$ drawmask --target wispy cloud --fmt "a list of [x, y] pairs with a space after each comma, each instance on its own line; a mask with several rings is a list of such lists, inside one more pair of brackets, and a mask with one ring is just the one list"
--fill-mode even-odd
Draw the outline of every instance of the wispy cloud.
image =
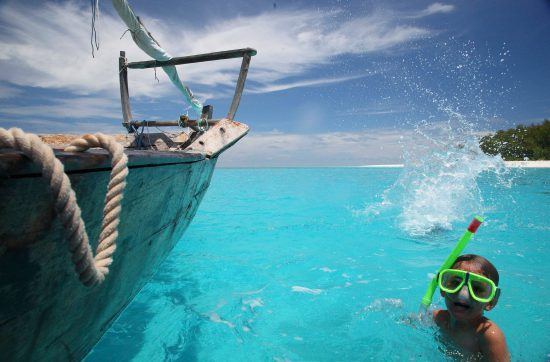
[[[412, 25], [402, 24], [392, 12], [377, 12], [360, 17], [349, 19], [341, 11], [305, 10], [272, 13], [265, 13], [252, 17], [244, 17], [218, 22], [206, 29], [187, 29], [181, 34], [172, 34], [173, 40], [180, 37], [184, 38], [183, 44], [193, 44], [190, 49], [181, 48], [185, 52], [198, 53], [210, 51], [224, 45], [230, 48], [252, 46], [258, 48], [258, 54], [254, 59], [250, 77], [262, 83], [270, 84], [285, 78], [298, 75], [317, 67], [328, 64], [337, 56], [381, 52], [429, 36], [431, 30]], [[191, 41], [200, 37], [201, 42]]]
[[0, 118], [0, 127], [8, 128], [15, 127], [21, 128], [27, 131], [32, 129], [34, 133], [44, 134], [63, 133], [76, 134], [81, 135], [85, 133], [96, 133], [100, 129], [102, 133], [109, 134], [120, 134], [122, 129], [119, 121], [109, 121], [79, 122], [80, 121], [70, 122], [56, 121], [52, 119], [37, 117], [27, 118], [23, 117], [14, 122]]
[[402, 152], [400, 143], [403, 137], [410, 137], [412, 130], [378, 129], [360, 132], [342, 132], [307, 134], [291, 134], [278, 132], [258, 133], [250, 134], [221, 156], [219, 165], [223, 167], [239, 167], [243, 166], [256, 167], [327, 166], [341, 165], [348, 166], [371, 164], [393, 164], [401, 162]]
[[382, 115], [393, 114], [403, 112], [401, 111], [392, 109], [382, 110], [378, 110], [358, 109], [353, 109], [344, 114], [349, 115], [353, 115], [357, 116], [362, 115], [367, 116], [378, 115]]
[[26, 117], [34, 115], [39, 115], [46, 116], [50, 118], [71, 118], [75, 119], [88, 118], [106, 118], [117, 119], [121, 118], [120, 113], [120, 106], [117, 99], [110, 100], [105, 98], [89, 97], [75, 97], [70, 99], [64, 98], [51, 100], [50, 104], [43, 104], [27, 105], [23, 107], [16, 105], [11, 105], [4, 106], [0, 109], [0, 113], [4, 116]]
[[400, 113], [404, 113], [407, 111], [406, 106], [401, 103], [397, 102], [390, 102], [386, 104], [371, 104], [366, 106], [358, 107], [354, 106], [346, 109], [340, 113], [347, 116], [368, 116], [387, 115]]
[[[0, 65], [3, 70], [0, 75], [0, 80], [16, 85], [68, 91], [80, 95], [104, 92], [115, 94], [118, 88], [117, 65], [118, 50], [129, 49], [129, 55], [135, 57], [140, 53], [129, 45], [130, 40], [126, 39], [119, 41], [118, 36], [125, 30], [121, 22], [111, 16], [103, 16], [98, 26], [104, 34], [109, 34], [101, 44], [101, 49], [92, 59], [89, 45], [90, 27], [89, 23], [90, 17], [89, 9], [79, 6], [76, 2], [54, 3], [46, 2], [38, 7], [31, 4], [8, 2], [0, 5], [0, 20], [2, 27], [0, 34]], [[147, 83], [145, 73], [130, 76], [141, 80], [132, 90], [134, 94], [151, 96], [159, 92], [153, 88], [154, 82], [151, 77]]]
[[449, 13], [455, 10], [455, 6], [450, 4], [445, 4], [437, 2], [430, 5], [426, 8], [416, 13], [413, 13], [408, 16], [411, 18], [420, 18], [440, 13]]
[[[385, 51], [430, 36], [430, 29], [402, 22], [407, 16], [398, 16], [394, 13], [379, 11], [348, 20], [342, 11], [310, 10], [280, 11], [207, 23], [203, 28], [192, 28], [145, 18], [150, 24], [149, 28], [173, 55], [193, 54], [225, 49], [252, 46], [260, 51], [254, 59], [249, 78], [261, 85], [256, 89], [264, 89], [268, 92], [277, 87], [277, 83], [289, 77], [296, 77], [311, 69], [328, 64], [337, 56]], [[104, 11], [98, 25], [101, 43], [95, 59], [91, 59], [89, 45], [89, 10], [74, 2], [44, 3], [40, 8], [23, 3], [7, 2], [0, 6], [0, 20], [4, 26], [0, 35], [0, 64], [4, 69], [0, 79], [16, 85], [69, 90], [77, 94], [87, 94], [97, 92], [117, 92], [117, 54], [120, 49], [126, 49], [129, 59], [136, 60], [145, 58], [132, 42], [128, 34], [120, 41], [119, 36], [125, 29], [122, 22], [114, 15]], [[222, 61], [185, 67], [184, 78], [199, 86], [233, 86], [238, 70], [239, 61]], [[132, 92], [137, 95], [160, 96], [165, 95], [170, 84], [157, 85], [151, 72], [131, 72]], [[445, 5], [437, 3], [422, 11], [427, 14], [445, 11]], [[305, 81], [303, 87], [316, 84]]]
[[257, 87], [253, 87], [248, 91], [251, 93], [266, 93], [280, 91], [295, 88], [303, 87], [307, 87], [337, 83], [363, 78], [370, 74], [365, 74], [363, 75], [359, 75], [343, 77], [329, 78], [324, 78], [292, 82], [284, 84], [277, 84], [265, 85]]

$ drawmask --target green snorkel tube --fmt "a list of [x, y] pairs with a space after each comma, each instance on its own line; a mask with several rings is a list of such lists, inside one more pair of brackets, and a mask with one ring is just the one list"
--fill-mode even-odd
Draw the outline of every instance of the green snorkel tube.
[[[455, 247], [442, 265], [438, 271], [438, 273], [445, 269], [447, 269], [451, 267], [460, 254], [477, 230], [483, 221], [483, 218], [476, 215], [465, 232], [459, 240]], [[437, 273], [431, 281], [425, 294], [422, 299], [421, 303], [421, 307], [426, 311], [432, 302], [433, 296], [436, 290], [438, 285], [437, 278]]]

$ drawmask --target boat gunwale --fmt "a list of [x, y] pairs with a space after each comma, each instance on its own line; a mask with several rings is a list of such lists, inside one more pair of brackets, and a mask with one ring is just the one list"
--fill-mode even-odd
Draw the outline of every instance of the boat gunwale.
[[[195, 152], [183, 151], [169, 151], [124, 149], [128, 159], [128, 167], [133, 168], [154, 167], [192, 163], [204, 160], [206, 158], [204, 154]], [[100, 149], [94, 149], [83, 152], [66, 152], [61, 149], [54, 149], [55, 156], [63, 163], [65, 171], [68, 174], [95, 172], [105, 172], [111, 170], [111, 160], [108, 152]], [[9, 149], [0, 149], [0, 178], [16, 178], [41, 177], [41, 172], [38, 166], [20, 151]]]

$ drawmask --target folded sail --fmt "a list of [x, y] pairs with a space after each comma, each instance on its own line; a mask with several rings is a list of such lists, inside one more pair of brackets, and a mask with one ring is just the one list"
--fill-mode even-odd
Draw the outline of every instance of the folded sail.
[[[133, 39], [140, 49], [154, 59], [160, 61], [170, 60], [172, 58], [156, 41], [145, 28], [128, 4], [127, 0], [112, 0], [112, 4], [130, 31]], [[166, 66], [162, 68], [175, 86], [180, 90], [195, 113], [200, 116], [202, 113], [202, 104], [194, 97], [189, 88], [184, 85], [180, 79], [177, 70], [175, 66]]]

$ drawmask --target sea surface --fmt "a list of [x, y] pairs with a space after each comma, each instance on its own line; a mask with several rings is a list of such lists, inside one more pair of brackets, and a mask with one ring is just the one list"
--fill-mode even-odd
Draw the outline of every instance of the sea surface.
[[[464, 177], [464, 171], [416, 173], [406, 168], [345, 168], [217, 169], [207, 193], [191, 226], [153, 278], [125, 310], [87, 357], [87, 362], [112, 360], [114, 355], [118, 361], [308, 361], [395, 360], [441, 361], [461, 359], [460, 353], [443, 341], [435, 328], [412, 322], [410, 316], [416, 313], [430, 278], [444, 260], [475, 214], [482, 214], [486, 219], [464, 252], [484, 255], [495, 264], [500, 274], [502, 295], [496, 308], [486, 314], [504, 330], [513, 361], [546, 361], [550, 359], [550, 169], [511, 169], [503, 173], [485, 169]], [[445, 305], [436, 291], [435, 308]]]

